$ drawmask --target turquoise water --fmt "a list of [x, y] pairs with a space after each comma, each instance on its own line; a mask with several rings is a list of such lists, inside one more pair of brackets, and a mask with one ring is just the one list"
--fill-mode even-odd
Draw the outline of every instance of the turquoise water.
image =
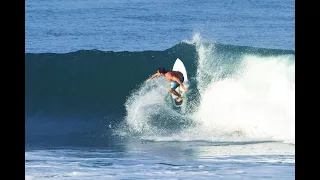
[[[25, 108], [25, 128], [26, 132], [25, 151], [25, 179], [295, 179], [295, 78], [294, 1], [190, 1], [123, 1], [59, 0], [47, 1], [32, 0], [26, 1]], [[183, 114], [177, 109], [173, 108], [167, 90], [169, 86], [164, 78], [157, 78], [148, 83], [144, 82], [160, 66], [171, 69], [176, 58], [180, 58], [186, 66], [190, 83], [188, 98], [187, 113]]]

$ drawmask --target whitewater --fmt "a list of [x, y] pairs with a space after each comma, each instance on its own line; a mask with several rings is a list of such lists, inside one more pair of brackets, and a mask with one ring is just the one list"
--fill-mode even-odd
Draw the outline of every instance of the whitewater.
[[[173, 179], [295, 179], [295, 7], [293, 0], [257, 1], [171, 1], [167, 0], [159, 1], [122, 1], [88, 0], [50, 1], [31, 0], [25, 2], [25, 142], [25, 179], [78, 179]], [[144, 81], [160, 67], [171, 69], [177, 57], [182, 60], [187, 70], [190, 84], [187, 104], [181, 109], [174, 107], [168, 89], [170, 84], [163, 78], [157, 78], [148, 83]]]
[[[225, 179], [245, 177], [249, 178], [258, 177], [273, 178], [274, 176], [292, 178], [294, 173], [295, 155], [295, 56], [291, 51], [269, 50], [223, 45], [204, 41], [199, 34], [195, 34], [192, 40], [182, 42], [171, 49], [146, 55], [151, 51], [133, 53], [120, 52], [115, 57], [125, 57], [119, 61], [126, 61], [129, 56], [136, 60], [132, 67], [146, 61], [136, 57], [159, 56], [159, 61], [169, 52], [173, 52], [172, 57], [176, 57], [185, 53], [187, 49], [194, 49], [185, 61], [190, 74], [189, 98], [184, 113], [173, 107], [168, 90], [168, 82], [163, 78], [157, 78], [146, 84], [147, 73], [141, 73], [136, 84], [126, 97], [124, 105], [125, 113], [123, 117], [114, 115], [111, 107], [108, 112], [109, 116], [98, 117], [99, 109], [85, 109], [78, 103], [76, 107], [66, 104], [62, 107], [57, 105], [55, 112], [49, 109], [55, 107], [54, 103], [47, 108], [42, 106], [43, 111], [29, 110], [27, 124], [26, 179], [59, 179], [63, 178], [102, 179], [163, 178], [170, 179], [174, 178], [192, 179], [196, 176], [202, 179], [212, 178]], [[46, 66], [53, 72], [58, 71], [65, 76], [67, 81], [58, 89], [45, 92], [57, 96], [64, 96], [64, 91], [69, 98], [81, 97], [81, 91], [70, 97], [70, 92], [75, 90], [69, 81], [78, 82], [75, 78], [82, 78], [82, 74], [88, 66], [87, 61], [76, 62], [79, 69], [71, 72], [63, 67]], [[93, 56], [97, 62], [106, 57], [114, 57], [115, 52], [90, 51], [79, 52], [74, 55], [48, 55], [52, 58], [63, 59], [72, 64], [74, 56]], [[49, 79], [62, 83], [60, 78], [55, 79], [45, 71], [31, 71], [26, 80], [33, 82], [35, 73], [43, 73], [43, 81]], [[43, 68], [39, 60], [29, 53], [30, 64], [26, 68], [37, 68], [32, 61]], [[82, 108], [83, 117], [73, 115], [75, 107]], [[28, 88], [43, 89], [41, 79], [37, 78], [37, 85]], [[98, 71], [95, 67], [94, 72], [97, 80], [105, 70]], [[82, 89], [84, 94], [95, 89], [92, 83], [91, 88]], [[105, 97], [112, 101], [119, 100], [112, 95]], [[167, 65], [173, 64], [174, 58], [168, 58]], [[96, 96], [105, 94], [98, 92], [90, 92]], [[48, 60], [41, 63], [50, 64], [54, 61]], [[102, 102], [94, 101], [97, 108]], [[110, 78], [110, 84], [117, 84], [118, 80], [113, 82]], [[66, 109], [58, 114], [59, 108]], [[96, 86], [102, 84], [98, 81]], [[156, 62], [152, 66], [156, 68]], [[146, 70], [151, 74], [152, 70]], [[48, 56], [43, 54], [44, 59]], [[37, 93], [38, 98], [41, 94]]]
[[[295, 144], [295, 109], [294, 105], [295, 97], [295, 70], [294, 55], [290, 54], [286, 55], [275, 55], [267, 56], [247, 54], [243, 54], [232, 59], [227, 62], [223, 59], [228, 58], [215, 53], [215, 49], [214, 45], [206, 45], [201, 42], [201, 39], [197, 33], [190, 43], [195, 44], [198, 54], [198, 58], [196, 76], [191, 78], [191, 91], [197, 90], [197, 98], [193, 98], [187, 108], [190, 113], [185, 115], [181, 115], [167, 105], [169, 100], [166, 98], [167, 90], [166, 82], [162, 79], [158, 78], [153, 84], [145, 83], [128, 99], [126, 107], [127, 111], [126, 122], [129, 126], [131, 130], [138, 133], [146, 139], [158, 141], [208, 141], [212, 142], [221, 141], [223, 142], [228, 141], [236, 142], [241, 141], [271, 141]], [[179, 129], [178, 133], [168, 133], [170, 126], [170, 121], [176, 122], [171, 128]], [[162, 135], [167, 132], [169, 136]], [[165, 121], [167, 124], [163, 125]]]

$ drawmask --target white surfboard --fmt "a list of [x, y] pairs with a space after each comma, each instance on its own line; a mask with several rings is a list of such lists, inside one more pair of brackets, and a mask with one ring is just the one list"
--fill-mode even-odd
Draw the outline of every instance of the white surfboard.
[[[173, 71], [178, 71], [182, 73], [184, 77], [184, 81], [183, 83], [186, 88], [190, 87], [189, 86], [189, 83], [186, 69], [182, 61], [178, 58], [177, 58], [173, 66]], [[175, 89], [183, 98], [182, 103], [177, 103], [176, 100], [177, 96], [173, 94], [172, 95], [173, 103], [176, 105], [174, 106], [180, 107], [186, 104], [187, 99], [186, 94], [186, 93], [182, 87], [180, 86]]]

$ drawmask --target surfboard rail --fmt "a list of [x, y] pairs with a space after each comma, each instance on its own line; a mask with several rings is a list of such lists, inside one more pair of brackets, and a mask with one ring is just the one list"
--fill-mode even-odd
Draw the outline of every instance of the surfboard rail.
[[[189, 82], [186, 69], [181, 59], [177, 58], [173, 66], [172, 70], [174, 71], [178, 71], [182, 73], [184, 77], [184, 81], [183, 84], [187, 89], [189, 86]], [[183, 98], [182, 103], [177, 103], [176, 100], [177, 96], [173, 94], [172, 95], [172, 99], [175, 106], [180, 107], [184, 104], [185, 104], [187, 100], [186, 93], [182, 87], [180, 86], [176, 88], [176, 90]]]

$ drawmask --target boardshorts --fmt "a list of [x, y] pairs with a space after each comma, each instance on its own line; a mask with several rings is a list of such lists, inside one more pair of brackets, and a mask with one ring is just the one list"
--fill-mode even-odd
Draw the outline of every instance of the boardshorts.
[[[172, 81], [171, 84], [171, 89], [174, 90], [181, 85], [175, 81]], [[182, 75], [182, 78], [179, 80], [183, 83], [184, 82], [184, 78]]]

